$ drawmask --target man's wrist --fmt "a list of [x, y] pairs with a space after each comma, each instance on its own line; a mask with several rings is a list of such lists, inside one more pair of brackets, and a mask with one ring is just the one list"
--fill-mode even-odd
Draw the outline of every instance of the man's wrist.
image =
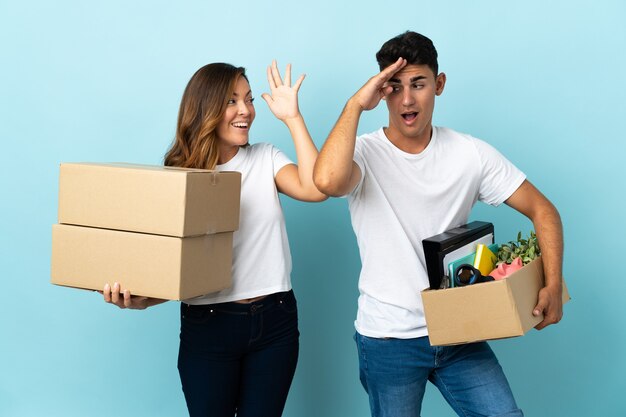
[[562, 279], [558, 278], [556, 279], [549, 279], [551, 280], [546, 279], [545, 282], [544, 288], [555, 291], [562, 291]]
[[347, 102], [345, 106], [346, 113], [347, 112], [351, 112], [358, 113], [359, 116], [364, 110], [358, 99], [355, 95], [350, 98]]

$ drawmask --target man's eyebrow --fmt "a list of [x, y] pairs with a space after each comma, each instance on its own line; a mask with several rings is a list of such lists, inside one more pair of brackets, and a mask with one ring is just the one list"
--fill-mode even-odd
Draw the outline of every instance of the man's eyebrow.
[[[425, 76], [421, 75], [419, 76], [413, 77], [409, 80], [411, 84], [412, 83], [428, 78]], [[388, 83], [399, 84], [401, 84], [401, 81], [397, 78], [390, 78], [388, 81]]]

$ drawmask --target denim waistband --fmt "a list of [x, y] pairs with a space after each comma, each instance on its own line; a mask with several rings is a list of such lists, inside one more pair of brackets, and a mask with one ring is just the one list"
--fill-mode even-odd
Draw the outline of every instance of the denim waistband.
[[259, 300], [249, 303], [244, 303], [230, 302], [211, 304], [192, 305], [183, 303], [183, 307], [189, 308], [193, 310], [212, 310], [232, 314], [240, 314], [244, 315], [251, 314], [249, 315], [256, 314], [281, 303], [288, 297], [294, 297], [293, 290], [285, 292], [281, 292], [270, 294]]

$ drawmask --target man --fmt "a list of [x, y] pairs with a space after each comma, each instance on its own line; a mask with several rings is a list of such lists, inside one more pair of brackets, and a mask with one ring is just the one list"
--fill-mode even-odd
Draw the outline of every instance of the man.
[[[533, 314], [545, 316], [537, 328], [541, 329], [560, 320], [562, 316], [562, 227], [558, 211], [526, 178], [524, 174], [488, 144], [470, 136], [432, 125], [435, 97], [442, 94], [446, 80], [445, 73], [438, 73], [437, 52], [430, 39], [413, 32], [406, 32], [386, 42], [376, 56], [381, 72], [369, 80], [348, 102], [319, 154], [314, 171], [314, 182], [321, 191], [330, 196], [347, 196], [352, 220], [360, 251], [362, 266], [359, 282], [360, 295], [355, 323], [361, 382], [368, 393], [373, 416], [419, 416], [427, 379], [435, 384], [458, 415], [523, 416], [516, 404], [505, 376], [492, 351], [485, 342], [446, 347], [430, 347], [420, 293], [429, 286], [422, 245], [423, 239], [466, 223], [472, 207], [477, 200], [496, 206], [504, 202], [532, 220], [541, 246], [546, 284], [540, 292]], [[375, 132], [356, 137], [359, 118], [363, 112], [374, 108], [384, 99], [389, 113], [389, 125]]]

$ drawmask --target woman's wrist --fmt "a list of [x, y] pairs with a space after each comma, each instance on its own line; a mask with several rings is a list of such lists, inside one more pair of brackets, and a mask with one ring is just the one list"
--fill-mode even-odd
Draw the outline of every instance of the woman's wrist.
[[298, 114], [294, 116], [282, 119], [282, 122], [285, 123], [290, 130], [296, 127], [297, 126], [302, 126], [304, 123], [304, 118], [300, 112], [298, 112]]
[[296, 115], [282, 119], [283, 122], [289, 127], [291, 127], [291, 125], [300, 124], [304, 122], [304, 120], [300, 112], [299, 111]]

